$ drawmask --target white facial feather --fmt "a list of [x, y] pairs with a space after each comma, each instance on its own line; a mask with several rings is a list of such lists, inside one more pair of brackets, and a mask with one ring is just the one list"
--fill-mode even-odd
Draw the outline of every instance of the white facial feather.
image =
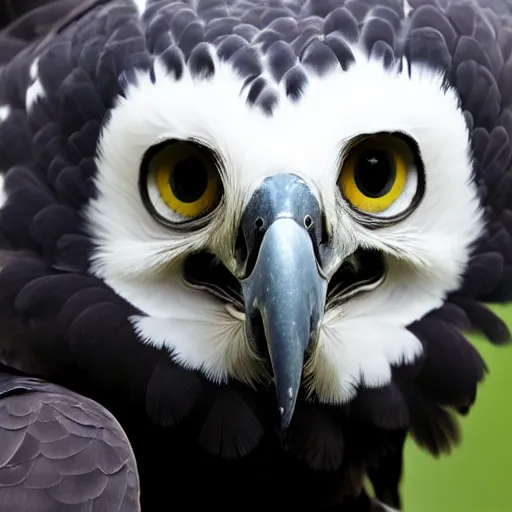
[[[7, 195], [5, 191], [4, 183], [5, 179], [3, 173], [0, 177], [0, 209], [4, 206], [7, 200]], [[11, 111], [10, 106], [0, 104], [0, 125], [7, 120], [10, 115]], [[0, 169], [2, 169], [2, 162], [0, 159]]]
[[7, 195], [5, 191], [4, 183], [4, 179], [3, 175], [0, 175], [0, 208], [2, 208], [7, 201]]
[[44, 98], [45, 94], [41, 81], [39, 79], [39, 73], [38, 68], [39, 64], [39, 60], [37, 57], [32, 63], [29, 69], [29, 74], [31, 81], [31, 85], [27, 88], [25, 98], [25, 102], [26, 110], [30, 111], [32, 107], [38, 99]]
[[133, 0], [135, 5], [136, 6], [138, 11], [141, 16], [144, 14], [146, 8], [147, 0]]
[[[218, 62], [214, 76], [208, 80], [194, 79], [186, 73], [178, 80], [157, 62], [154, 84], [146, 74], [140, 74], [137, 84], [128, 87], [126, 98], [120, 98], [100, 138], [97, 183], [99, 194], [87, 210], [91, 233], [97, 244], [92, 271], [143, 312], [132, 320], [143, 341], [169, 348], [176, 360], [188, 368], [201, 369], [208, 377], [221, 382], [231, 376], [250, 383], [261, 376], [262, 368], [244, 336], [244, 317], [205, 292], [186, 287], [180, 279], [183, 257], [195, 249], [213, 250], [228, 268], [233, 268], [232, 251], [237, 223], [250, 196], [266, 176], [284, 172], [296, 173], [308, 182], [321, 201], [338, 248], [348, 254], [360, 244], [381, 250], [386, 256], [387, 274], [384, 283], [374, 291], [355, 297], [339, 309], [326, 311], [317, 350], [307, 366], [308, 383], [325, 402], [337, 403], [349, 400], [361, 378], [370, 386], [382, 386], [391, 380], [390, 364], [411, 362], [421, 351], [421, 344], [405, 327], [441, 304], [447, 293], [457, 288], [469, 257], [469, 245], [479, 237], [483, 224], [475, 186], [470, 181], [471, 166], [467, 128], [454, 91], [443, 89], [441, 76], [429, 69], [413, 67], [412, 77], [388, 69], [355, 51], [356, 63], [347, 72], [337, 68], [322, 78], [310, 73], [308, 86], [299, 102], [290, 102], [280, 88], [280, 102], [271, 117], [245, 103], [245, 93], [241, 93], [243, 81], [227, 64]], [[410, 216], [395, 225], [370, 231], [357, 223], [337, 189], [338, 158], [343, 145], [359, 134], [382, 131], [403, 131], [417, 142], [425, 165], [427, 187], [422, 202]], [[138, 191], [139, 165], [147, 148], [164, 139], [193, 137], [211, 144], [224, 160], [224, 199], [210, 225], [194, 233], [180, 234], [157, 223], [145, 209]]]
[[10, 107], [6, 105], [1, 105], [0, 103], [0, 123], [4, 122], [9, 117], [10, 113]]

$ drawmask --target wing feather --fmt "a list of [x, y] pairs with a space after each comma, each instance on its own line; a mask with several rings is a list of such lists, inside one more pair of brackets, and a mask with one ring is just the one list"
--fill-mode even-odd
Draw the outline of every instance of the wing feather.
[[0, 510], [7, 512], [22, 510], [26, 512], [56, 512], [60, 511], [89, 512], [103, 510], [110, 512], [139, 512], [139, 484], [134, 454], [122, 428], [108, 411], [95, 402], [61, 387], [36, 379], [0, 374]]

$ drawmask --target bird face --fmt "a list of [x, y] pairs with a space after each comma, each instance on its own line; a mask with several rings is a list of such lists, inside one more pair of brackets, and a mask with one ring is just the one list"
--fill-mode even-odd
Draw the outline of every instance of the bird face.
[[320, 76], [305, 68], [307, 79], [298, 97], [292, 97], [277, 83], [265, 102], [251, 97], [253, 89], [229, 64], [216, 60], [213, 73], [198, 77], [185, 68], [180, 76], [172, 74], [158, 58], [151, 73], [140, 72], [130, 78], [102, 133], [98, 154], [97, 195], [88, 205], [86, 216], [94, 243], [93, 272], [141, 312], [130, 319], [142, 342], [168, 349], [172, 358], [185, 368], [202, 372], [216, 383], [232, 378], [256, 387], [274, 379], [283, 427], [290, 422], [299, 390], [328, 404], [348, 403], [361, 383], [374, 388], [391, 382], [391, 365], [412, 363], [421, 353], [421, 344], [406, 327], [443, 303], [447, 294], [457, 288], [483, 224], [476, 188], [472, 181], [468, 131], [455, 92], [445, 86], [441, 75], [418, 65], [389, 68], [354, 51], [355, 61], [347, 71], [338, 67]]

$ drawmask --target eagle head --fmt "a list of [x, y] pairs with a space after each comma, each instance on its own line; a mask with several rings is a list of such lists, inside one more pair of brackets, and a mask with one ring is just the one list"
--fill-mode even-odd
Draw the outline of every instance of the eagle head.
[[353, 398], [361, 384], [373, 388], [391, 383], [393, 365], [410, 364], [422, 355], [422, 344], [407, 327], [443, 304], [448, 294], [457, 289], [483, 226], [481, 204], [473, 181], [469, 132], [455, 92], [445, 87], [441, 74], [419, 65], [407, 73], [383, 67], [381, 62], [357, 56], [347, 70], [337, 67], [317, 77], [306, 68], [297, 80], [295, 97], [284, 87], [262, 87], [257, 78], [249, 81], [205, 48], [210, 73], [196, 73], [189, 64], [178, 77], [157, 60], [151, 72], [133, 73], [104, 127], [98, 145], [97, 195], [88, 206], [87, 217], [94, 244], [92, 271], [141, 312], [130, 319], [142, 342], [167, 349], [173, 359], [185, 368], [199, 371], [216, 383], [235, 379], [256, 387], [274, 382], [283, 426], [290, 424], [298, 394], [330, 404], [345, 404]]

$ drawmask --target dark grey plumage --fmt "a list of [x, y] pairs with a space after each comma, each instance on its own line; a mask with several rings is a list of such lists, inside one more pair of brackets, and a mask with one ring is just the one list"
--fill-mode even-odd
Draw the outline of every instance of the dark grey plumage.
[[[149, 2], [141, 20], [130, 0], [62, 1], [28, 2], [18, 11], [0, 11], [0, 104], [9, 106], [9, 117], [0, 124], [0, 166], [9, 200], [0, 211], [0, 349], [4, 364], [66, 387], [100, 402], [102, 407], [60, 387], [23, 377], [4, 378], [4, 396], [0, 401], [0, 436], [7, 441], [0, 448], [0, 504], [18, 510], [18, 499], [32, 483], [21, 475], [15, 485], [1, 477], [14, 459], [23, 467], [43, 465], [48, 433], [42, 426], [43, 397], [52, 420], [66, 429], [60, 445], [70, 457], [37, 480], [43, 501], [33, 511], [59, 510], [57, 503], [64, 500], [72, 474], [89, 469], [74, 497], [85, 500], [83, 510], [137, 510], [137, 479], [132, 455], [122, 432], [103, 407], [111, 411], [121, 424], [135, 452], [141, 477], [143, 511], [160, 510], [186, 498], [188, 506], [298, 505], [360, 512], [377, 509], [362, 490], [364, 474], [369, 472], [380, 500], [399, 507], [398, 485], [402, 447], [407, 432], [432, 453], [448, 452], [460, 437], [454, 411], [466, 412], [476, 397], [477, 384], [485, 374], [485, 364], [459, 330], [479, 330], [495, 345], [508, 341], [508, 329], [481, 302], [503, 302], [512, 299], [512, 60], [512, 20], [510, 2], [457, 0], [409, 1], [412, 11], [406, 17], [402, 3], [394, 0], [222, 1], [173, 2], [166, 0]], [[308, 84], [306, 69], [321, 76], [332, 62], [346, 70], [355, 62], [350, 43], [361, 41], [367, 54], [381, 57], [384, 67], [403, 56], [414, 62], [423, 61], [446, 71], [446, 81], [458, 89], [472, 140], [475, 165], [474, 174], [489, 222], [485, 236], [477, 242], [461, 288], [448, 296], [444, 305], [409, 327], [425, 347], [423, 356], [415, 365], [393, 368], [393, 383], [380, 389], [360, 389], [352, 404], [338, 408], [298, 403], [295, 422], [285, 437], [276, 435], [268, 404], [273, 400], [272, 390], [255, 391], [235, 382], [218, 386], [174, 363], [165, 351], [141, 344], [127, 318], [139, 311], [89, 272], [91, 244], [80, 211], [96, 193], [92, 180], [96, 172], [95, 153], [99, 133], [116, 99], [134, 79], [134, 68], [151, 71], [156, 54], [178, 79], [186, 66], [204, 80], [216, 73], [204, 43], [213, 43], [220, 58], [229, 63], [246, 79], [249, 103], [271, 115], [278, 100], [274, 81], [283, 81], [288, 95], [298, 102]], [[39, 57], [39, 78], [47, 95], [27, 113], [25, 95], [32, 82], [29, 67], [35, 56]], [[86, 451], [87, 465], [78, 457], [76, 445], [89, 436], [91, 443]], [[292, 498], [278, 493], [285, 477], [297, 490]], [[255, 45], [261, 45], [272, 78], [263, 75], [263, 64]], [[75, 413], [78, 407], [100, 429], [90, 428]], [[198, 487], [184, 496], [181, 490], [192, 482]], [[13, 432], [9, 424], [19, 413], [23, 413]], [[50, 476], [66, 477], [54, 488]], [[31, 444], [16, 444], [24, 436]]]
[[0, 510], [7, 512], [22, 510], [26, 512], [89, 511], [100, 511], [139, 510], [139, 481], [134, 454], [121, 427], [111, 414], [97, 403], [61, 387], [36, 379], [2, 373], [0, 377]]

